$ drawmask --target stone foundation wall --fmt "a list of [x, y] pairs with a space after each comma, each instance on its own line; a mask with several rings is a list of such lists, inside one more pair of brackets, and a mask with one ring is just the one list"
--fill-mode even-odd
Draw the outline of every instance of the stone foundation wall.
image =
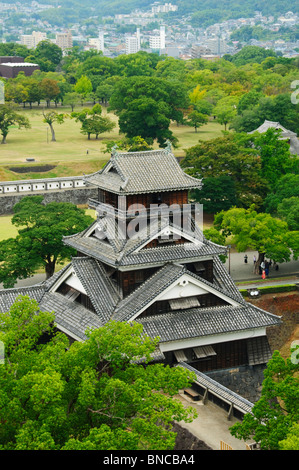
[[87, 204], [89, 198], [97, 198], [97, 188], [84, 188], [76, 188], [62, 189], [50, 191], [35, 191], [33, 195], [33, 193], [20, 193], [8, 195], [0, 195], [0, 215], [5, 215], [12, 214], [14, 205], [19, 202], [22, 198], [26, 196], [39, 195], [44, 195], [44, 203], [55, 202], [69, 202], [78, 205]]
[[260, 398], [262, 385], [264, 378], [263, 372], [266, 366], [264, 365], [258, 365], [256, 366], [242, 366], [235, 368], [215, 371], [207, 372], [205, 374], [224, 386], [253, 403], [254, 403]]

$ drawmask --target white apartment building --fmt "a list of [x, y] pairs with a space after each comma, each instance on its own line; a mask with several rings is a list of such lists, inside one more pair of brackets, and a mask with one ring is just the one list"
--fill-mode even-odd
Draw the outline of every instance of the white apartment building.
[[165, 26], [161, 26], [160, 29], [160, 35], [155, 36], [153, 35], [149, 37], [149, 41], [150, 49], [156, 49], [154, 50], [161, 49], [165, 49]]
[[97, 49], [95, 50], [104, 52], [104, 34], [102, 33], [101, 32], [97, 38], [90, 38], [88, 41], [88, 45], [90, 49]]
[[56, 45], [60, 47], [62, 50], [66, 50], [67, 49], [72, 48], [73, 44], [72, 35], [70, 31], [66, 31], [68, 32], [61, 33], [57, 33], [56, 36]]
[[33, 31], [31, 35], [21, 35], [20, 40], [22, 45], [24, 45], [31, 49], [36, 47], [38, 44], [40, 42], [47, 39], [47, 37], [46, 33]]
[[135, 36], [126, 36], [125, 41], [125, 48], [126, 54], [130, 54], [137, 53], [140, 49], [140, 29], [138, 28]]
[[157, 2], [155, 2], [152, 6], [152, 10], [151, 8], [152, 13], [163, 13], [172, 11], [176, 11], [178, 10], [178, 6], [177, 5], [173, 5], [170, 3], [166, 3], [162, 5]]

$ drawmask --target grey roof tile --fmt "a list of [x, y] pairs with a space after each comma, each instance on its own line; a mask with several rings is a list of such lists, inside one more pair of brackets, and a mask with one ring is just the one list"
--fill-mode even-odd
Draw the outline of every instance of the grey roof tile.
[[118, 194], [132, 194], [154, 192], [161, 192], [173, 190], [179, 190], [195, 188], [201, 188], [201, 181], [186, 174], [180, 166], [172, 153], [167, 149], [162, 149], [140, 152], [116, 153], [112, 155], [106, 166], [101, 170], [85, 177], [85, 182]]
[[103, 324], [109, 321], [115, 307], [119, 300], [119, 296], [110, 280], [106, 274], [105, 271], [99, 262], [91, 258], [81, 257], [77, 258], [73, 258], [72, 263], [76, 273], [83, 286], [93, 305]]
[[[86, 231], [75, 235], [64, 238], [64, 243], [72, 247], [85, 255], [90, 256], [105, 263], [115, 266], [121, 266], [132, 267], [142, 265], [162, 263], [174, 261], [193, 259], [205, 256], [212, 256], [226, 253], [226, 248], [205, 239], [198, 227], [195, 228], [193, 232], [187, 231], [183, 228], [181, 231], [183, 237], [187, 235], [199, 242], [197, 245], [192, 242], [177, 245], [161, 246], [153, 248], [144, 248], [137, 251], [141, 246], [156, 236], [157, 236], [161, 229], [169, 225], [175, 228], [180, 229], [173, 224], [169, 224], [168, 220], [164, 220], [160, 224], [152, 224], [148, 227], [145, 227], [133, 237], [121, 242], [114, 240], [102, 240], [95, 237], [85, 236]], [[110, 226], [109, 230], [113, 230]]]
[[95, 329], [104, 326], [99, 316], [77, 303], [71, 301], [67, 299], [62, 295], [56, 292], [47, 292], [43, 297], [40, 303], [41, 310], [47, 311], [55, 313], [55, 319], [57, 326], [67, 333], [76, 337], [82, 340], [86, 340], [86, 331], [90, 329]]
[[0, 311], [4, 313], [4, 312], [8, 312], [10, 308], [16, 300], [18, 296], [27, 296], [39, 302], [40, 302], [45, 291], [45, 287], [41, 284], [28, 287], [16, 288], [6, 289], [0, 290]]
[[246, 304], [243, 298], [236, 287], [232, 290], [227, 288], [229, 286], [221, 286], [213, 284], [206, 280], [187, 270], [185, 266], [169, 263], [161, 268], [128, 296], [119, 302], [116, 308], [112, 318], [121, 321], [128, 321], [154, 299], [169, 286], [184, 274], [187, 274], [197, 280], [206, 285], [208, 290], [211, 288], [231, 299], [238, 302], [242, 305], [246, 305]]
[[278, 325], [281, 323], [279, 318], [249, 304], [238, 307], [230, 306], [221, 306], [202, 309], [196, 308], [178, 312], [161, 314], [149, 317], [137, 318], [135, 321], [142, 324], [145, 333], [152, 337], [159, 336], [161, 342], [167, 342], [181, 340], [189, 338], [195, 338], [240, 331]]
[[113, 320], [122, 321], [128, 321], [137, 313], [160, 293], [162, 292], [186, 271], [184, 267], [182, 266], [171, 264], [167, 264], [156, 272], [156, 273], [144, 282], [140, 287], [136, 289], [128, 296], [121, 300], [116, 308], [112, 318]]

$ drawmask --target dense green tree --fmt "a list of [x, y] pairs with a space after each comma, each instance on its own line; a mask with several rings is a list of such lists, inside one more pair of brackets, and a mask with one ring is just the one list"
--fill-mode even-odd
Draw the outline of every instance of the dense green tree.
[[96, 56], [89, 57], [82, 63], [78, 69], [77, 74], [77, 78], [79, 78], [83, 75], [88, 77], [91, 82], [93, 87], [93, 91], [95, 91], [98, 85], [104, 80], [115, 75], [118, 75], [118, 68], [117, 64], [114, 59], [100, 55], [94, 55]]
[[159, 340], [153, 339], [144, 334], [141, 324], [112, 322], [96, 330], [89, 331], [85, 342], [75, 342], [70, 345], [66, 335], [55, 331], [55, 319], [53, 314], [40, 311], [37, 302], [26, 297], [19, 297], [8, 313], [0, 314], [1, 329], [0, 338], [5, 347], [5, 364], [0, 366], [0, 450], [170, 450], [174, 448], [176, 434], [172, 430], [174, 421], [192, 421], [197, 413], [190, 407], [186, 408], [173, 397], [179, 389], [188, 386], [194, 377], [190, 372], [179, 367], [173, 368], [159, 364], [148, 364]]
[[78, 122], [81, 122], [81, 132], [86, 135], [87, 135], [89, 140], [92, 134], [95, 134], [97, 140], [99, 135], [106, 132], [110, 132], [114, 128], [116, 124], [107, 116], [101, 116], [102, 110], [101, 105], [97, 104], [90, 109], [86, 108], [78, 112], [74, 112], [70, 115]]
[[[257, 157], [256, 152], [252, 147], [252, 137], [245, 134], [228, 134], [221, 137], [207, 141], [202, 141], [197, 145], [186, 150], [186, 156], [182, 162], [182, 166], [188, 174], [200, 178], [218, 178], [226, 176], [234, 182], [238, 205], [248, 207], [253, 203], [260, 207], [267, 189], [267, 183], [260, 177], [261, 167], [261, 162]], [[229, 201], [233, 193], [230, 193]]]
[[60, 47], [48, 40], [43, 41], [39, 42], [34, 51], [34, 56], [41, 67], [42, 70], [47, 71], [55, 71], [56, 68], [60, 63], [62, 59], [62, 51]]
[[46, 101], [47, 105], [47, 107], [50, 107], [50, 102], [58, 97], [60, 93], [60, 89], [58, 85], [57, 81], [49, 78], [43, 78], [41, 82], [40, 83], [40, 88], [42, 96]]
[[[244, 109], [244, 105], [252, 100], [255, 95], [253, 89], [247, 96], [243, 95], [240, 100], [241, 106], [240, 113], [231, 121], [231, 127], [238, 132], [249, 132], [254, 130], [262, 124], [266, 120], [278, 122], [289, 130], [296, 132], [299, 124], [298, 111], [298, 104], [294, 105], [292, 102], [290, 93], [283, 93], [270, 97], [261, 95], [255, 105], [253, 100], [252, 102], [252, 106], [249, 106]], [[258, 98], [259, 94], [256, 95]]]
[[191, 192], [191, 197], [196, 199], [195, 200], [199, 203], [203, 205], [203, 211], [209, 213], [214, 214], [223, 210], [227, 210], [229, 209], [237, 204], [237, 198], [235, 184], [234, 180], [229, 176], [223, 175], [216, 177], [211, 177], [203, 178], [203, 188], [200, 190], [195, 190]]
[[195, 109], [194, 109], [189, 113], [188, 114], [186, 123], [191, 126], [194, 127], [195, 131], [196, 133], [197, 131], [197, 129], [202, 126], [208, 122], [208, 116], [199, 112]]
[[39, 104], [42, 98], [42, 92], [39, 86], [39, 84], [37, 80], [36, 80], [32, 77], [26, 77], [26, 80], [24, 81], [24, 85], [27, 91], [28, 95], [28, 96], [27, 100], [30, 106], [30, 108], [32, 108], [32, 104], [36, 102]]
[[165, 57], [164, 60], [159, 61], [156, 66], [156, 77], [164, 78], [168, 80], [171, 79], [179, 81], [184, 81], [186, 74], [186, 68], [184, 62], [178, 59], [171, 57]]
[[25, 58], [28, 56], [28, 50], [27, 46], [23, 45], [13, 42], [7, 42], [5, 43], [1, 43], [0, 46], [0, 56], [19, 56]]
[[75, 86], [74, 87], [74, 91], [80, 95], [81, 95], [83, 101], [92, 91], [92, 84], [88, 77], [84, 75], [82, 75], [78, 80]]
[[294, 197], [299, 197], [299, 175], [297, 174], [288, 173], [277, 180], [273, 192], [269, 193], [266, 197], [263, 205], [265, 212], [266, 212], [276, 215], [278, 206], [284, 199]]
[[0, 131], [2, 138], [1, 144], [5, 144], [7, 136], [12, 125], [17, 125], [21, 128], [30, 129], [30, 122], [26, 117], [19, 113], [17, 113], [13, 107], [9, 105], [0, 105]]
[[131, 138], [125, 138], [115, 141], [107, 141], [105, 142], [106, 146], [106, 151], [105, 149], [104, 153], [111, 153], [114, 146], [115, 147], [116, 146], [119, 150], [123, 150], [128, 152], [143, 151], [152, 150], [150, 139], [146, 140], [139, 136]]
[[68, 105], [71, 107], [71, 111], [73, 112], [76, 105], [78, 105], [81, 101], [81, 97], [79, 93], [75, 92], [68, 92], [70, 93], [66, 93], [63, 99], [63, 101], [64, 105]]
[[120, 76], [124, 77], [141, 76], [153, 76], [155, 67], [160, 59], [158, 54], [149, 54], [143, 51], [138, 52], [133, 54], [127, 54], [119, 55], [115, 60], [115, 64], [117, 67], [117, 72]]
[[244, 416], [242, 423], [237, 423], [230, 428], [232, 435], [240, 439], [248, 440], [250, 438], [259, 444], [262, 450], [299, 449], [292, 447], [295, 441], [298, 443], [298, 427], [299, 411], [298, 402], [299, 398], [298, 393], [299, 388], [298, 377], [299, 366], [298, 355], [298, 346], [291, 349], [291, 355], [285, 360], [278, 351], [275, 351], [264, 372], [265, 377], [262, 386], [261, 398], [255, 403], [250, 414], [249, 413]]
[[283, 199], [281, 203], [278, 204], [277, 213], [279, 218], [286, 221], [290, 230], [299, 231], [299, 197], [293, 197]]
[[229, 124], [233, 119], [237, 113], [237, 110], [238, 98], [234, 96], [231, 96], [220, 99], [217, 104], [213, 110], [213, 113], [216, 117], [217, 121], [225, 126], [225, 131], [227, 128], [227, 124]]
[[171, 121], [183, 122], [184, 111], [188, 106], [188, 98], [186, 88], [181, 84], [174, 81], [151, 77], [129, 77], [117, 82], [110, 100], [109, 109], [114, 110], [119, 117], [119, 125], [120, 131], [128, 137], [142, 136], [145, 139], [149, 138], [156, 139], [160, 145], [164, 145], [167, 139], [174, 141], [173, 135], [169, 128]]
[[63, 123], [66, 116], [66, 115], [62, 113], [58, 113], [54, 111], [51, 111], [47, 112], [43, 111], [43, 122], [47, 123], [49, 126], [51, 133], [51, 141], [55, 143], [56, 139], [55, 132], [53, 124], [56, 123], [61, 124]]
[[99, 85], [96, 89], [95, 96], [103, 103], [107, 104], [113, 92], [113, 85], [103, 82], [103, 83]]
[[249, 92], [243, 95], [242, 96], [239, 101], [237, 105], [237, 113], [239, 114], [243, 114], [243, 112], [249, 108], [255, 107], [257, 103], [263, 95], [261, 92], [257, 92], [256, 90], [250, 90]]
[[5, 100], [9, 102], [13, 102], [19, 104], [23, 103], [25, 107], [25, 104], [28, 100], [29, 95], [27, 90], [26, 88], [22, 83], [15, 80], [11, 80], [6, 83], [5, 90]]
[[299, 448], [299, 423], [293, 423], [291, 428], [290, 428], [286, 438], [279, 442], [279, 450], [290, 450], [297, 451]]
[[88, 227], [93, 220], [91, 217], [86, 215], [83, 209], [79, 209], [74, 204], [53, 202], [48, 204], [43, 204], [43, 196], [27, 196], [14, 206], [14, 214], [11, 222], [18, 228], [18, 234], [16, 238], [10, 238], [0, 242], [0, 282], [3, 282], [5, 287], [12, 287], [18, 279], [29, 277], [39, 268], [44, 267], [47, 278], [53, 275], [57, 263], [61, 263], [69, 258], [75, 252], [63, 243], [63, 236], [71, 235], [79, 232]]
[[258, 252], [258, 259], [256, 265], [256, 273], [258, 273], [258, 269], [261, 263], [266, 257], [280, 263], [290, 261], [292, 257], [297, 260], [299, 253], [299, 232], [290, 232], [287, 223], [266, 213], [257, 213], [253, 207], [248, 209], [238, 208], [233, 208], [227, 211], [222, 211], [215, 215], [214, 225], [216, 229], [220, 231], [226, 236], [232, 236], [231, 243], [235, 245], [237, 250], [241, 252], [251, 249]]
[[243, 65], [250, 63], [261, 63], [267, 57], [276, 57], [276, 53], [272, 50], [265, 49], [261, 47], [255, 46], [245, 46], [237, 53], [231, 57], [231, 61], [238, 66]]
[[263, 134], [257, 135], [254, 140], [254, 144], [259, 154], [261, 162], [261, 176], [269, 183], [271, 188], [273, 188], [281, 176], [290, 173], [299, 174], [299, 158], [290, 156], [290, 148], [288, 142], [280, 138], [281, 131], [270, 128]]

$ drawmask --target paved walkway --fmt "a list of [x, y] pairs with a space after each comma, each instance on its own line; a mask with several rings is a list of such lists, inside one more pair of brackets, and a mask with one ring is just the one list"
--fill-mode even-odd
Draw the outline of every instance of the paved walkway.
[[[256, 275], [254, 272], [254, 265], [253, 260], [254, 254], [257, 259], [258, 253], [253, 251], [248, 251], [245, 253], [232, 252], [226, 261], [225, 266], [235, 282], [256, 281], [257, 284], [265, 284], [269, 285], [269, 281], [276, 282], [276, 278], [292, 277], [295, 280], [297, 275], [299, 283], [299, 260], [293, 260], [289, 262], [279, 264], [279, 270], [275, 271], [272, 265], [267, 280], [263, 280], [260, 275]], [[248, 263], [244, 263], [244, 256], [246, 253], [248, 257]], [[280, 284], [289, 282], [286, 280], [279, 281]], [[254, 282], [251, 286], [255, 286]]]
[[195, 408], [198, 416], [192, 423], [179, 422], [181, 426], [186, 429], [207, 445], [214, 450], [221, 450], [220, 445], [221, 441], [230, 446], [231, 446], [232, 450], [246, 450], [246, 446], [245, 442], [238, 439], [231, 435], [229, 428], [234, 424], [240, 421], [233, 417], [230, 421], [227, 418], [227, 413], [216, 405], [210, 402], [203, 404], [200, 400], [199, 402], [193, 401], [184, 395], [180, 394], [175, 396], [175, 398], [182, 402], [184, 406], [191, 406]]

